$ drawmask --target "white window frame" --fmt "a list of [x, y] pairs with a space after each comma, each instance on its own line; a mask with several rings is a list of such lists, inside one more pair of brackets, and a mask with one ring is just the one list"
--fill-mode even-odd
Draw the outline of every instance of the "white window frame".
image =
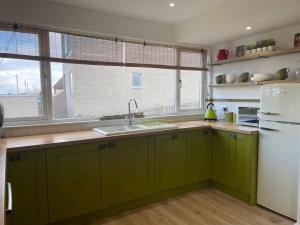
[[[131, 85], [133, 89], [140, 89], [144, 88], [144, 76], [143, 72], [132, 72], [131, 75]], [[142, 78], [140, 78], [141, 80], [141, 85], [139, 86], [135, 86], [134, 83], [134, 76], [137, 75]]]
[[[41, 90], [43, 102], [43, 116], [30, 117], [10, 118], [5, 119], [5, 125], [8, 126], [12, 125], [14, 126], [26, 124], [45, 124], [71, 122], [90, 121], [94, 121], [100, 118], [72, 118], [54, 119], [52, 109], [52, 95], [51, 72], [51, 62], [46, 61], [44, 62], [40, 62], [41, 80]], [[206, 78], [207, 72], [202, 70], [201, 89], [201, 93], [199, 94], [200, 108], [193, 110], [180, 110], [181, 83], [180, 77], [181, 73], [180, 70], [176, 70], [174, 78], [175, 85], [174, 108], [175, 106], [174, 113], [166, 113], [149, 115], [150, 118], [157, 117], [164, 117], [180, 115], [189, 115], [199, 114], [204, 112], [205, 99], [206, 91], [206, 82], [207, 82]], [[49, 32], [44, 34], [37, 33], [39, 38], [39, 42], [40, 46], [49, 46]], [[143, 84], [142, 87], [134, 87], [131, 79], [132, 88], [144, 88], [144, 74], [142, 73]], [[180, 51], [176, 54], [179, 55]]]

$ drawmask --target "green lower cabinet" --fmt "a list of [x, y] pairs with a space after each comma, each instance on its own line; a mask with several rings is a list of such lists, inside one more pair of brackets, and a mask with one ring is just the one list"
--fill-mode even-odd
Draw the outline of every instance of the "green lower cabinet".
[[256, 190], [257, 168], [257, 135], [242, 134], [223, 131], [213, 131], [211, 143], [212, 149], [211, 147], [212, 179], [213, 183], [222, 189], [222, 190], [251, 204], [255, 204], [256, 200]]
[[230, 156], [231, 158], [230, 151], [230, 136], [229, 132], [213, 130], [212, 132], [211, 141], [211, 172], [212, 180], [218, 183], [228, 186], [230, 186]]
[[101, 197], [101, 182], [100, 151], [98, 148], [102, 146], [101, 144], [82, 144], [80, 145], [76, 145], [52, 149], [48, 149], [46, 154], [47, 162], [48, 194], [50, 223], [56, 221], [95, 211], [100, 209], [102, 200]]
[[190, 172], [191, 168], [191, 153], [190, 132], [180, 132], [174, 133], [166, 134], [155, 136], [155, 182], [156, 190], [158, 191], [170, 189], [185, 185], [191, 180], [191, 176]]
[[250, 178], [249, 180], [251, 173], [251, 160], [250, 162], [251, 156], [251, 137], [250, 135], [238, 134], [232, 133], [230, 137], [230, 155], [231, 153], [230, 162], [230, 170], [231, 174], [230, 187], [240, 192], [245, 194], [249, 194], [250, 192]]
[[45, 150], [39, 150], [37, 151], [29, 151], [17, 153], [9, 153], [7, 156], [7, 182], [10, 182], [12, 186], [13, 206], [13, 212], [6, 217], [6, 225], [43, 225], [47, 224], [48, 220], [47, 197], [46, 168]]
[[191, 131], [191, 165], [192, 166], [191, 171], [191, 175], [192, 182], [198, 182], [205, 181], [209, 179], [210, 179], [210, 131], [208, 130], [199, 130], [195, 131]]
[[153, 192], [154, 184], [154, 136], [149, 136], [147, 137], [142, 137], [122, 140], [112, 141], [107, 143], [107, 148], [101, 151], [102, 164], [101, 162], [102, 170], [102, 182], [103, 200], [106, 207], [114, 205], [145, 196], [150, 194]]

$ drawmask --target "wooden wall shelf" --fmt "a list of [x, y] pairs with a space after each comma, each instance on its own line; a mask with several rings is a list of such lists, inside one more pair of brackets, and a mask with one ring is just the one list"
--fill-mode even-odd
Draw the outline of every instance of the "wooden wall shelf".
[[235, 87], [252, 86], [256, 86], [269, 84], [286, 83], [300, 83], [300, 79], [296, 80], [275, 80], [259, 82], [252, 82], [238, 83], [234, 83], [216, 84], [212, 84], [208, 86], [210, 87]]
[[296, 48], [293, 48], [283, 49], [272, 51], [268, 51], [255, 54], [247, 55], [240, 57], [235, 57], [220, 61], [217, 61], [209, 65], [212, 66], [217, 66], [225, 64], [240, 62], [245, 61], [253, 60], [261, 58], [267, 58], [284, 55], [291, 54], [300, 53], [300, 47]]

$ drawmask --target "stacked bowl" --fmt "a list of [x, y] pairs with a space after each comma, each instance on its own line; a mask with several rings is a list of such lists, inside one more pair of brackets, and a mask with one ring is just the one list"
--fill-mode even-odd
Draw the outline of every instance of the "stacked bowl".
[[265, 81], [272, 80], [272, 75], [266, 74], [254, 74], [254, 76], [250, 78], [252, 80], [250, 81], [256, 82], [260, 82]]

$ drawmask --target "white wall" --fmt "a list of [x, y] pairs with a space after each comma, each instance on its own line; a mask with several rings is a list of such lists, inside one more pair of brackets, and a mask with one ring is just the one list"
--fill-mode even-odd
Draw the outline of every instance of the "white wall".
[[23, 23], [49, 27], [72, 31], [83, 32], [93, 34], [116, 35], [123, 37], [127, 37], [145, 40], [170, 43], [174, 43], [173, 25], [138, 19], [130, 17], [95, 11], [87, 9], [65, 5], [44, 0], [1, 0], [0, 15], [0, 21], [6, 21]]
[[[250, 72], [251, 74], [258, 73], [262, 73], [275, 74], [277, 70], [286, 67], [292, 68], [289, 79], [294, 78], [295, 76], [295, 69], [300, 68], [300, 54], [292, 54], [290, 55], [286, 55], [264, 59], [260, 59], [216, 66], [211, 69], [211, 79], [213, 79], [215, 75], [219, 74], [234, 73], [238, 76], [240, 74], [244, 72]], [[212, 46], [212, 61], [215, 60], [218, 50], [224, 48], [228, 49], [230, 52], [230, 57], [234, 56], [235, 52], [235, 47], [241, 45], [255, 44], [255, 41], [265, 39], [274, 38], [277, 42], [276, 46], [278, 49], [285, 48], [291, 48], [294, 44], [294, 33], [300, 33], [300, 25], [296, 25], [294, 26], [288, 27], [261, 34], [251, 36], [241, 39]], [[235, 87], [217, 88], [213, 88], [210, 98], [223, 99], [259, 99], [260, 86], [255, 87], [251, 86], [252, 87]], [[237, 106], [243, 105], [256, 106], [260, 105], [257, 103], [233, 103], [224, 102], [220, 103], [216, 103], [216, 105], [219, 110], [224, 106], [228, 106], [231, 110], [235, 111]]]

